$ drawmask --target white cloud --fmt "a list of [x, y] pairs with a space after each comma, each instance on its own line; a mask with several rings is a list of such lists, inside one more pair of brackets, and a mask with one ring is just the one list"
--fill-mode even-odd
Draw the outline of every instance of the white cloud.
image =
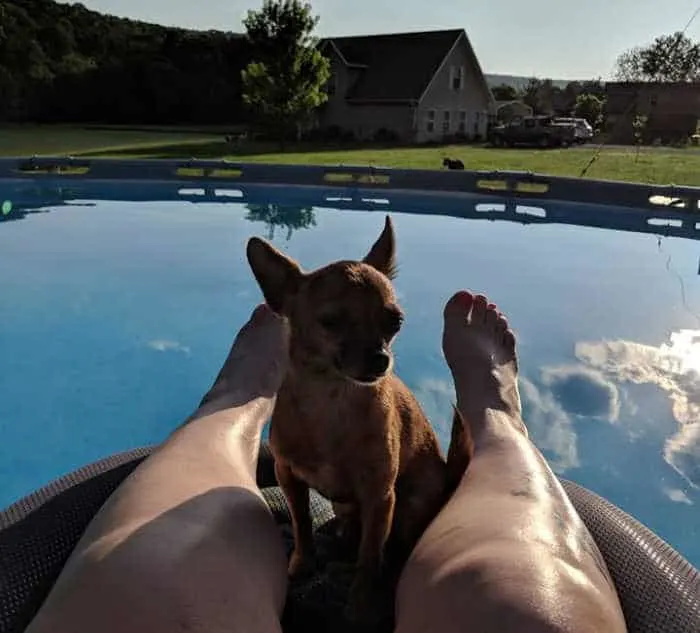
[[452, 407], [456, 402], [456, 395], [452, 381], [430, 378], [420, 381], [413, 391], [415, 395], [425, 412], [442, 443], [449, 442], [451, 430], [453, 413]]
[[679, 432], [667, 440], [664, 447], [664, 458], [688, 483], [696, 489], [700, 489], [700, 421], [695, 423], [681, 425]]
[[663, 490], [664, 494], [672, 501], [678, 503], [683, 503], [689, 505], [693, 505], [692, 500], [687, 496], [685, 492], [679, 489], [667, 489], [669, 488]]
[[[541, 450], [549, 453], [548, 460], [553, 470], [560, 474], [579, 465], [577, 449], [577, 439], [571, 419], [548, 391], [542, 392], [531, 382], [520, 377], [520, 392], [525, 410], [525, 420], [531, 438]], [[452, 405], [457, 402], [453, 382], [446, 380], [429, 378], [421, 381], [413, 388], [413, 392], [420, 403], [439, 437], [445, 450], [449, 443], [453, 416]]]
[[531, 438], [539, 449], [550, 454], [548, 461], [555, 472], [561, 474], [572, 468], [579, 467], [579, 461], [577, 447], [577, 438], [571, 419], [549, 391], [541, 392], [535, 384], [526, 379], [521, 377], [519, 383], [519, 389], [524, 409], [524, 419]]
[[152, 340], [147, 343], [148, 347], [156, 351], [163, 352], [178, 352], [186, 355], [190, 355], [190, 348], [181, 344], [177, 341], [165, 340]]
[[670, 399], [673, 415], [678, 424], [678, 432], [665, 442], [664, 457], [668, 464], [682, 476], [695, 488], [700, 488], [700, 330], [683, 330], [671, 334], [669, 342], [656, 347], [623, 340], [596, 342], [598, 343], [583, 342], [576, 344], [576, 355], [580, 360], [620, 381], [638, 384], [653, 384], [665, 391]]

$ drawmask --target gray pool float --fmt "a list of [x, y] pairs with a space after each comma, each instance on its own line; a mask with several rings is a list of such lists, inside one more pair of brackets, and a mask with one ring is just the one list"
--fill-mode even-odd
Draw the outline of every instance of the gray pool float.
[[[46, 597], [66, 560], [93, 516], [109, 496], [125, 478], [153, 449], [148, 447], [119, 454], [89, 465], [58, 479], [15, 503], [0, 514], [0, 633], [19, 633], [24, 630]], [[668, 544], [625, 512], [594, 493], [570, 481], [562, 480], [565, 489], [601, 549], [618, 590], [630, 633], [700, 633], [700, 573]], [[343, 584], [329, 574], [320, 572], [315, 576], [291, 587], [283, 622], [285, 631], [338, 630], [344, 592]], [[263, 445], [258, 466], [257, 481], [290, 549], [291, 545], [288, 510], [283, 496], [276, 483], [271, 455], [267, 446]], [[331, 561], [342, 553], [334, 549], [332, 531], [333, 512], [329, 502], [312, 492], [311, 502], [320, 558]]]

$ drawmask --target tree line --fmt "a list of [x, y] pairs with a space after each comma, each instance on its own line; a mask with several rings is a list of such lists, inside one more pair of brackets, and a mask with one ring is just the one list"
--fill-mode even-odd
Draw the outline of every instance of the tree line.
[[[261, 9], [249, 12], [244, 22], [245, 35], [212, 30], [201, 32], [161, 26], [99, 14], [79, 4], [68, 5], [46, 0], [0, 0], [0, 121], [12, 121], [138, 124], [237, 123], [245, 119], [263, 125], [282, 137], [299, 132], [301, 126], [327, 98], [324, 88], [330, 74], [329, 63], [316, 48], [313, 33], [318, 21], [309, 4], [296, 0], [263, 0]], [[622, 53], [617, 60], [615, 78], [624, 81], [700, 81], [700, 45], [681, 33], [673, 33]], [[496, 100], [523, 100], [537, 113], [578, 114], [593, 122], [603, 114], [605, 89], [602, 81], [572, 82], [560, 89], [547, 79], [533, 78], [521, 92], [506, 84], [492, 88]]]
[[535, 114], [555, 114], [561, 116], [569, 116], [574, 115], [585, 118], [593, 125], [600, 123], [605, 100], [605, 87], [601, 80], [583, 82], [571, 81], [563, 88], [553, 84], [552, 80], [533, 77], [528, 82], [524, 88], [519, 90], [510, 85], [502, 84], [491, 88], [495, 101], [521, 101], [531, 107]]
[[0, 0], [0, 121], [25, 122], [87, 122], [125, 124], [182, 123], [222, 123], [240, 120], [243, 110], [241, 95], [241, 71], [250, 60], [250, 47], [245, 36], [215, 31], [199, 32], [161, 26], [99, 14], [80, 5], [59, 4], [50, 0]]

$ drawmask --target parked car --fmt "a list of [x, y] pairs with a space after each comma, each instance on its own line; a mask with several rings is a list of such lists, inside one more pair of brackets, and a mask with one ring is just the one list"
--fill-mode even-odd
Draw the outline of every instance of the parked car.
[[585, 118], [557, 117], [555, 121], [571, 124], [576, 127], [576, 134], [577, 142], [582, 144], [590, 140], [594, 134], [593, 128]]
[[541, 147], [566, 147], [577, 142], [576, 132], [577, 127], [574, 123], [559, 122], [556, 117], [548, 116], [532, 116], [513, 121], [507, 124], [494, 127], [491, 131], [491, 142], [496, 146], [535, 145]]

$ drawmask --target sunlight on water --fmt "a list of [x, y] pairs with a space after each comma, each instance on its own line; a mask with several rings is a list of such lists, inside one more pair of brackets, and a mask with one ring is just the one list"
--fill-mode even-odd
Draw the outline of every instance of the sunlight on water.
[[671, 344], [667, 347], [662, 345], [662, 351], [666, 351], [672, 356], [678, 356], [681, 360], [680, 373], [686, 373], [692, 371], [700, 373], [700, 330], [684, 330], [671, 335]]

